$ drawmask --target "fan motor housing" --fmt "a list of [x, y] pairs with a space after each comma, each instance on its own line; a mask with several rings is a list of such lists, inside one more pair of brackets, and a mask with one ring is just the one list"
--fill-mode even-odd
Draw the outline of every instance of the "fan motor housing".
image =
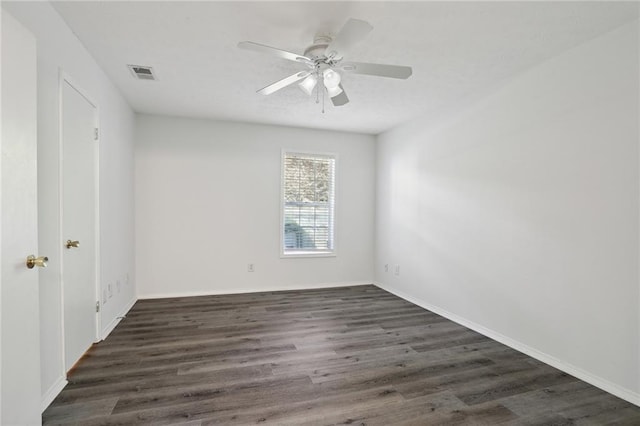
[[319, 44], [314, 44], [306, 48], [304, 52], [304, 56], [305, 56], [312, 59], [316, 59], [321, 57], [324, 56], [325, 51], [328, 46], [328, 43], [323, 43]]
[[328, 35], [324, 34], [317, 34], [314, 38], [313, 44], [306, 48], [304, 52], [304, 56], [315, 60], [323, 57], [329, 44], [331, 43], [332, 37]]

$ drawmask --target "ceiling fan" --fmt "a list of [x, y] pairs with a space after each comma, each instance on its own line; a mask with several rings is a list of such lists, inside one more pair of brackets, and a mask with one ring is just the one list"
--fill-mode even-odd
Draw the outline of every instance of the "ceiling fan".
[[341, 76], [339, 71], [355, 74], [361, 74], [402, 79], [407, 79], [412, 73], [412, 67], [382, 64], [355, 62], [343, 62], [344, 57], [348, 55], [353, 47], [361, 41], [373, 28], [370, 24], [362, 20], [354, 19], [349, 19], [336, 36], [320, 35], [316, 36], [313, 44], [306, 48], [303, 55], [248, 41], [239, 42], [238, 47], [240, 48], [268, 54], [303, 64], [309, 69], [294, 74], [258, 90], [257, 93], [268, 95], [297, 82], [302, 90], [310, 96], [316, 86], [318, 96], [321, 89], [317, 84], [320, 80], [324, 89], [322, 93], [326, 90], [334, 106], [345, 105], [349, 100], [341, 83]]

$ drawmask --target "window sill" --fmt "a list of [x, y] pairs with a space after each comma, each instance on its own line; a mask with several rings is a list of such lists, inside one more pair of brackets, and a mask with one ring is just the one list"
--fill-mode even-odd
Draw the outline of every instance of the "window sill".
[[280, 258], [306, 258], [327, 257], [336, 257], [336, 252], [309, 252], [299, 251], [301, 252], [281, 253]]

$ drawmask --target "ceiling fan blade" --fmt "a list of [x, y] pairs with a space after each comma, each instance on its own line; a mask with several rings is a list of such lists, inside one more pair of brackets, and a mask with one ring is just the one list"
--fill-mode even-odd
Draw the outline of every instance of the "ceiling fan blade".
[[350, 101], [349, 100], [344, 89], [342, 85], [340, 84], [339, 86], [342, 90], [342, 92], [334, 97], [330, 98], [334, 106], [341, 106], [346, 104]]
[[365, 21], [354, 19], [349, 19], [329, 45], [326, 50], [326, 55], [331, 58], [338, 60], [343, 58], [351, 49], [354, 46], [365, 38], [365, 37], [373, 28], [370, 24]]
[[244, 49], [268, 54], [289, 60], [308, 64], [312, 64], [313, 62], [310, 58], [290, 52], [272, 47], [248, 41], [244, 41], [239, 43], [238, 42], [238, 47]]
[[264, 95], [268, 95], [273, 93], [279, 90], [296, 82], [305, 78], [310, 75], [310, 72], [304, 71], [292, 75], [276, 82], [257, 91], [259, 93]]
[[370, 63], [350, 62], [347, 62], [340, 64], [339, 68], [347, 72], [358, 74], [362, 74], [392, 78], [405, 79], [412, 75], [412, 68], [408, 66], [402, 66]]

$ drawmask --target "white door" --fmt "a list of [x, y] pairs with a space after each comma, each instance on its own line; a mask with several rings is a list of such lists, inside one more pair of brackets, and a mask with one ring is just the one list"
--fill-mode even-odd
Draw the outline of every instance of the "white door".
[[1, 381], [0, 404], [0, 425], [39, 425], [41, 421], [39, 302], [38, 276], [40, 268], [27, 269], [26, 258], [31, 254], [38, 256], [37, 235], [37, 143], [36, 42], [32, 34], [10, 15], [2, 9], [1, 28], [1, 62], [2, 118], [0, 177], [1, 184], [0, 199], [1, 206], [0, 249], [1, 258], [0, 269], [0, 331], [0, 375]]
[[63, 252], [62, 276], [63, 286], [65, 367], [68, 372], [97, 338], [97, 323], [96, 304], [97, 300], [96, 229], [96, 200], [97, 122], [97, 109], [66, 77], [61, 82], [62, 107], [61, 122], [61, 196], [62, 238]]

